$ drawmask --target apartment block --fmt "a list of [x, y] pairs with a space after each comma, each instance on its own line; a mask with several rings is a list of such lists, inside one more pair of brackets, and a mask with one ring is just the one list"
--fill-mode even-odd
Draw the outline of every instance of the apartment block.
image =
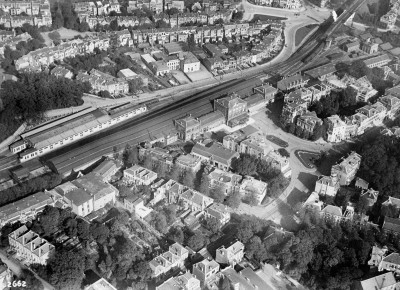
[[228, 264], [233, 267], [240, 262], [241, 262], [244, 256], [244, 244], [239, 241], [235, 241], [234, 243], [226, 247], [222, 246], [216, 250], [216, 259], [215, 257], [216, 262], [220, 263], [221, 264]]
[[360, 166], [361, 160], [361, 156], [355, 152], [351, 152], [348, 157], [344, 159], [338, 164], [332, 166], [331, 170], [331, 174], [332, 176], [336, 175], [340, 185], [349, 185], [352, 180], [354, 179], [357, 172]]
[[8, 236], [9, 240], [10, 248], [16, 251], [17, 255], [24, 259], [26, 264], [37, 264], [46, 265], [48, 259], [54, 251], [55, 247], [44, 239], [34, 232], [30, 230], [24, 225], [12, 232]]
[[214, 260], [207, 260], [207, 259], [193, 265], [193, 269], [192, 272], [195, 277], [200, 280], [202, 288], [203, 287], [210, 284], [211, 284], [219, 279], [217, 275], [218, 271], [219, 273], [220, 268], [219, 264]]
[[153, 183], [156, 179], [158, 174], [154, 172], [138, 165], [135, 165], [125, 170], [124, 171], [123, 176], [124, 174], [124, 180], [129, 183], [140, 185], [149, 185]]
[[153, 272], [153, 276], [156, 277], [161, 275], [165, 273], [174, 268], [183, 268], [185, 260], [188, 258], [189, 254], [188, 250], [178, 243], [174, 243], [174, 244], [170, 246], [168, 251], [156, 257], [152, 261], [148, 262]]

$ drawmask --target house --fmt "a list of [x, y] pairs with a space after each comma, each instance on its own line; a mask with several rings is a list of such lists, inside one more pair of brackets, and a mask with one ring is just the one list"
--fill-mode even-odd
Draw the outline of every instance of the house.
[[371, 41], [366, 41], [361, 44], [361, 50], [369, 54], [373, 54], [377, 52], [378, 52], [379, 44]]
[[353, 42], [348, 43], [344, 45], [343, 46], [343, 50], [347, 52], [351, 52], [359, 50], [360, 46], [360, 45], [359, 41], [355, 41]]
[[156, 290], [180, 290], [184, 289], [189, 290], [199, 290], [201, 289], [200, 282], [194, 275], [189, 272], [185, 272], [187, 273], [180, 275], [176, 277], [172, 277], [170, 278], [162, 284], [156, 287]]
[[391, 60], [391, 58], [386, 54], [382, 54], [384, 55], [381, 55], [367, 59], [363, 61], [365, 65], [369, 68], [380, 67], [387, 65]]
[[170, 193], [169, 198], [169, 202], [172, 203], [175, 201], [182, 201], [183, 205], [185, 209], [189, 209], [193, 212], [199, 212], [203, 211], [209, 206], [213, 203], [213, 199], [207, 196], [206, 196], [199, 192], [191, 189], [186, 188], [182, 193], [182, 194], [177, 196]]
[[317, 180], [315, 186], [314, 192], [315, 192], [320, 195], [326, 195], [330, 196], [335, 197], [340, 187], [337, 176], [320, 176]]
[[351, 152], [347, 158], [346, 158], [339, 164], [332, 166], [331, 170], [331, 174], [332, 176], [336, 174], [337, 177], [340, 185], [348, 185], [354, 179], [357, 172], [360, 166], [361, 160], [361, 156], [355, 152]]
[[149, 185], [155, 181], [157, 177], [157, 173], [154, 172], [136, 164], [135, 165], [125, 170], [124, 171], [123, 176], [124, 174], [124, 179], [126, 182], [135, 184], [140, 185]]
[[183, 58], [180, 62], [180, 66], [183, 72], [187, 73], [192, 72], [199, 71], [200, 69], [200, 62], [195, 55], [191, 52], [187, 52], [183, 57]]
[[340, 207], [331, 205], [327, 205], [326, 207], [322, 209], [321, 213], [326, 219], [331, 220], [337, 223], [338, 222], [339, 222], [344, 218], [342, 210]]
[[179, 165], [182, 168], [186, 171], [186, 170], [190, 170], [195, 173], [200, 170], [201, 164], [201, 158], [197, 156], [190, 154], [183, 154], [179, 156], [178, 156], [176, 160], [175, 159], [175, 164]]
[[224, 189], [225, 195], [230, 195], [232, 192], [239, 191], [240, 183], [242, 179], [242, 176], [240, 175], [214, 168], [208, 175], [208, 176], [210, 180], [210, 187], [213, 188], [218, 187]]
[[25, 260], [24, 263], [29, 264], [37, 264], [46, 265], [48, 258], [52, 255], [56, 248], [46, 240], [41, 238], [38, 234], [30, 230], [24, 225], [23, 225], [8, 235], [9, 242], [10, 248], [16, 252], [18, 256], [19, 256]]
[[400, 287], [400, 283], [396, 282], [396, 280], [393, 273], [391, 272], [387, 272], [389, 273], [382, 274], [378, 276], [357, 282], [355, 282], [355, 290], [395, 290], [399, 288]]
[[178, 136], [181, 140], [186, 141], [194, 139], [200, 135], [200, 120], [196, 119], [190, 115], [187, 116], [181, 119], [175, 120], [175, 127], [178, 132]]
[[35, 218], [38, 213], [42, 212], [44, 208], [48, 205], [54, 206], [55, 200], [51, 196], [43, 192], [39, 192], [16, 201], [0, 207], [0, 228], [9, 223], [11, 224], [19, 221], [25, 223], [31, 221]]
[[92, 172], [77, 179], [71, 182], [79, 188], [85, 190], [93, 199], [93, 210], [96, 211], [104, 207], [108, 204], [114, 204], [119, 191], [112, 185], [103, 181], [101, 177]]
[[85, 276], [85, 277], [82, 283], [83, 289], [84, 290], [99, 290], [97, 289], [106, 290], [117, 290], [114, 286], [105, 279], [96, 274], [93, 270], [88, 270], [84, 272]]
[[261, 204], [267, 192], [267, 183], [264, 182], [260, 180], [255, 179], [254, 177], [246, 176], [242, 181], [239, 189], [240, 193], [244, 196], [245, 199], [250, 197], [251, 195], [255, 196], [258, 203]]
[[398, 253], [392, 253], [388, 255], [382, 258], [382, 259], [378, 266], [378, 271], [389, 271], [394, 272], [398, 274], [400, 273], [400, 254]]
[[400, 199], [389, 196], [388, 200], [387, 200], [381, 204], [383, 205], [381, 206], [387, 206], [391, 205], [397, 208], [398, 209], [400, 209]]
[[61, 66], [57, 66], [51, 70], [50, 74], [56, 76], [57, 78], [61, 77], [65, 78], [72, 79], [73, 75], [73, 73], [69, 70]]
[[232, 158], [239, 157], [239, 153], [226, 148], [222, 144], [212, 142], [207, 144], [200, 143], [196, 143], [192, 149], [192, 154], [198, 156], [203, 160], [208, 162], [212, 165], [216, 167], [225, 171], [228, 171], [231, 165]]
[[297, 122], [296, 123], [297, 127], [302, 128], [303, 132], [303, 134], [310, 136], [312, 136], [314, 133], [315, 128], [317, 128], [317, 126], [321, 126], [324, 122], [319, 118], [318, 118], [315, 111], [311, 111], [313, 112], [307, 112], [297, 118]]
[[221, 226], [221, 227], [228, 223], [230, 220], [231, 215], [226, 206], [222, 204], [212, 203], [209, 207], [205, 209], [205, 217], [209, 218], [213, 218], [217, 220]]
[[341, 118], [337, 115], [333, 115], [325, 119], [325, 122], [327, 126], [326, 139], [329, 142], [341, 142], [341, 141], [346, 139], [346, 123], [340, 119]]
[[385, 233], [391, 233], [394, 235], [399, 235], [400, 233], [400, 219], [396, 218], [385, 217], [382, 229]]
[[300, 74], [298, 74], [284, 78], [281, 80], [277, 82], [277, 88], [282, 91], [286, 91], [303, 87], [308, 83], [309, 79], [307, 78], [306, 78]]
[[124, 198], [124, 206], [129, 212], [134, 213], [136, 217], [143, 220], [153, 211], [152, 209], [145, 206], [142, 198], [130, 197], [126, 197], [128, 198]]
[[170, 270], [174, 268], [183, 268], [185, 260], [188, 258], [189, 254], [188, 250], [178, 243], [174, 243], [174, 244], [170, 246], [168, 251], [156, 257], [149, 262], [150, 267], [153, 272], [153, 277], [156, 277], [162, 274], [166, 273]]
[[226, 97], [214, 100], [214, 110], [222, 112], [225, 118], [226, 124], [231, 127], [241, 124], [246, 123], [248, 120], [247, 107], [247, 103], [241, 99], [238, 95], [234, 93]]
[[217, 280], [219, 280], [217, 273], [219, 272], [220, 268], [219, 264], [214, 260], [210, 260], [206, 259], [193, 265], [193, 269], [192, 272], [195, 277], [200, 281], [202, 287], [213, 283]]
[[382, 260], [385, 255], [386, 257], [386, 252], [388, 251], [387, 247], [380, 248], [376, 246], [373, 246], [371, 255], [371, 259], [368, 261], [368, 265], [378, 267]]
[[244, 244], [239, 241], [235, 241], [230, 245], [226, 247], [222, 246], [216, 250], [216, 259], [215, 257], [216, 262], [217, 262], [221, 264], [228, 264], [232, 267], [241, 262], [244, 256], [244, 248], [245, 248]]
[[379, 194], [379, 192], [371, 188], [367, 190], [363, 190], [360, 197], [363, 198], [365, 198], [368, 202], [368, 207], [372, 207], [376, 202], [378, 198]]

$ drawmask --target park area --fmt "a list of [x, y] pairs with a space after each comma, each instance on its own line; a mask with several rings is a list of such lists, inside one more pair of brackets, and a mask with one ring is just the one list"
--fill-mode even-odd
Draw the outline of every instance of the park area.
[[311, 169], [315, 168], [316, 167], [315, 163], [320, 157], [320, 153], [302, 150], [298, 150], [294, 152], [296, 156], [306, 168]]
[[300, 28], [296, 31], [295, 38], [295, 46], [301, 45], [300, 44], [310, 33], [314, 29], [319, 26], [316, 24], [311, 24]]

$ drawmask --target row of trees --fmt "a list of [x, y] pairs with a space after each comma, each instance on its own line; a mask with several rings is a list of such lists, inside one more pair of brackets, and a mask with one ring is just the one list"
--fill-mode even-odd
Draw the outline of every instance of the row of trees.
[[3, 105], [3, 109], [0, 113], [0, 127], [2, 131], [1, 137], [5, 138], [11, 133], [9, 128], [15, 128], [15, 123], [20, 123], [26, 121], [32, 121], [42, 118], [44, 112], [51, 109], [64, 108], [72, 106], [77, 106], [83, 103], [82, 99], [83, 93], [87, 93], [92, 89], [88, 82], [83, 83], [79, 81], [56, 77], [45, 73], [24, 73], [19, 75], [18, 81], [7, 81], [3, 82], [0, 91]]

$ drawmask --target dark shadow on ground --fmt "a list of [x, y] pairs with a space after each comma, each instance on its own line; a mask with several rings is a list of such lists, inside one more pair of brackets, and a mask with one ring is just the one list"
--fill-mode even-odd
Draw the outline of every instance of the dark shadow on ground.
[[315, 183], [318, 177], [317, 175], [310, 173], [304, 172], [300, 172], [298, 176], [298, 180], [310, 191], [313, 191], [315, 187]]
[[224, 131], [218, 131], [216, 132], [212, 132], [211, 139], [221, 143], [223, 142], [223, 138], [227, 135], [229, 134]]
[[291, 206], [295, 206], [296, 204], [300, 202], [304, 202], [308, 197], [309, 196], [309, 192], [303, 192], [296, 188], [294, 188], [291, 192], [287, 199], [287, 203]]
[[294, 213], [291, 207], [287, 204], [283, 202], [279, 203], [278, 204], [278, 208], [279, 212], [282, 216], [281, 220], [280, 221], [280, 225], [285, 229], [289, 231], [293, 231], [297, 230], [298, 226], [295, 220], [294, 219]]
[[267, 106], [267, 110], [266, 113], [269, 119], [271, 119], [276, 126], [282, 128], [281, 123], [279, 119], [282, 112], [282, 111], [284, 104], [283, 98], [279, 98], [281, 99], [277, 99], [272, 103]]

